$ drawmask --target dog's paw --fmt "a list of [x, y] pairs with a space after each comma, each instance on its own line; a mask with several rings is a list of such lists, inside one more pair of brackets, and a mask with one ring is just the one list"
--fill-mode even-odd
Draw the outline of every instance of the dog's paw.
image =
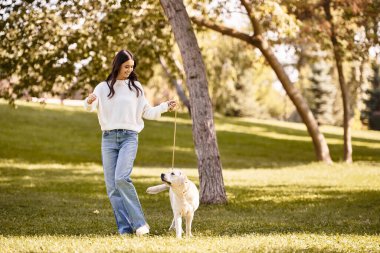
[[156, 194], [169, 189], [169, 188], [170, 187], [165, 184], [161, 184], [161, 185], [154, 186], [147, 188], [146, 193], [151, 194]]
[[148, 189], [147, 187], [146, 193], [151, 194], [156, 194], [156, 193], [153, 189], [153, 187], [149, 187]]

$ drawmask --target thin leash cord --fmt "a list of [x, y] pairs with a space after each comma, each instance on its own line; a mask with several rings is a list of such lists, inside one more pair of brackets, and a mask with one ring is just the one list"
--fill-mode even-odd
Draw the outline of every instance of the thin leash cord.
[[172, 172], [174, 169], [174, 163], [175, 153], [176, 137], [176, 124], [177, 114], [177, 110], [175, 110], [175, 115], [174, 126], [174, 130], [173, 145], [172, 160]]

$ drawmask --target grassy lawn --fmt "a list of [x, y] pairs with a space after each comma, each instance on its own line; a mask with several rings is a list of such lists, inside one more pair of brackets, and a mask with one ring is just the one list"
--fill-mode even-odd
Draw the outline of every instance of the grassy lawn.
[[[333, 159], [338, 162], [330, 166], [314, 162], [314, 153], [311, 142], [302, 124], [246, 119], [216, 118], [218, 141], [224, 168], [223, 172], [229, 204], [221, 206], [201, 206], [196, 213], [193, 228], [194, 238], [176, 240], [173, 231], [167, 231], [172, 218], [168, 194], [146, 195], [145, 188], [160, 183], [159, 175], [171, 166], [171, 151], [173, 127], [173, 114], [168, 114], [159, 121], [146, 121], [146, 127], [139, 137], [139, 150], [132, 176], [148, 221], [151, 227], [151, 234], [145, 238], [118, 235], [111, 207], [106, 194], [100, 157], [100, 144], [101, 134], [95, 114], [84, 112], [79, 108], [63, 108], [59, 106], [20, 105], [17, 110], [10, 109], [4, 102], [0, 102], [0, 252], [295, 252], [380, 252], [380, 133], [369, 131], [353, 131], [354, 165], [347, 165], [339, 162], [342, 155], [342, 129], [333, 127], [322, 127], [328, 142]], [[197, 184], [198, 180], [191, 131], [191, 122], [185, 114], [179, 116], [177, 130], [176, 167], [184, 168], [189, 177]]]

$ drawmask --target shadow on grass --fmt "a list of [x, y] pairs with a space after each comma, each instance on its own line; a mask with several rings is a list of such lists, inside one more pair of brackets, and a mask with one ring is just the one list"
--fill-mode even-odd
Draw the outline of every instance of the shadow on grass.
[[[307, 131], [305, 125], [305, 130], [295, 129], [290, 127], [277, 125], [272, 125], [268, 122], [269, 123], [261, 122], [248, 122], [240, 121], [239, 118], [229, 118], [225, 117], [227, 118], [220, 118], [219, 121], [221, 123], [228, 123], [233, 124], [239, 126], [249, 127], [253, 126], [257, 127], [261, 127], [265, 128], [266, 131], [270, 132], [274, 132], [283, 134], [288, 135], [304, 137], [310, 137]], [[342, 130], [341, 128], [342, 134], [324, 133], [324, 136], [327, 138], [341, 140], [343, 141], [343, 131], [343, 127]], [[351, 141], [359, 141], [371, 143], [378, 143], [378, 140], [371, 139], [369, 138], [357, 137], [353, 136]], [[303, 126], [303, 124], [299, 122], [300, 126]], [[292, 122], [284, 122], [286, 123], [290, 123], [295, 124]]]
[[[252, 155], [251, 158], [257, 158], [259, 166], [264, 167], [271, 167], [271, 161], [277, 161], [278, 155], [280, 155], [280, 163], [284, 162], [284, 166], [295, 165], [298, 163], [310, 162], [315, 160], [313, 145], [311, 139], [306, 130], [301, 130], [279, 125], [270, 125], [269, 123], [251, 122], [242, 122], [237, 119], [229, 118], [225, 118], [218, 121], [221, 123], [229, 123], [237, 126], [250, 127], [258, 127], [262, 129], [262, 131], [268, 133], [281, 134], [289, 137], [285, 139], [276, 139], [275, 137], [271, 138], [266, 136], [264, 137], [254, 133], [245, 135], [241, 133], [237, 133], [232, 130], [225, 133], [230, 133], [231, 137], [225, 139], [228, 140], [235, 139], [235, 142], [241, 144], [241, 149], [248, 149], [246, 142], [251, 142], [250, 148], [252, 152], [257, 151], [260, 153], [261, 149], [265, 149], [269, 153], [268, 151], [273, 151], [272, 154], [260, 155], [256, 156]], [[352, 139], [353, 142], [365, 142], [369, 144], [368, 147], [353, 143], [353, 157], [354, 161], [380, 161], [380, 156], [376, 155], [379, 153], [379, 148], [371, 147], [370, 143], [379, 144], [378, 140], [366, 138], [362, 138], [353, 136]], [[330, 153], [334, 161], [343, 161], [343, 135], [328, 133], [324, 133], [325, 138], [332, 139], [332, 140], [342, 142], [341, 144], [333, 144], [328, 142]], [[306, 141], [293, 139], [295, 137], [307, 137]], [[218, 131], [218, 136], [224, 136], [224, 134], [219, 134], [224, 131]], [[219, 143], [224, 139], [218, 138]]]
[[[225, 235], [238, 235], [254, 233], [286, 233], [290, 232], [328, 234], [380, 234], [380, 191], [358, 190], [347, 191], [337, 188], [324, 186], [303, 188], [296, 185], [272, 185], [265, 187], [227, 187], [227, 191], [230, 201], [228, 205], [220, 206], [201, 206], [196, 214], [193, 226], [194, 234], [214, 236]], [[117, 234], [113, 215], [105, 190], [102, 173], [83, 173], [83, 170], [67, 169], [62, 170], [6, 168], [2, 167], [0, 171], [1, 175], [0, 192], [0, 234], [7, 236], [34, 235], [102, 235]], [[134, 181], [148, 221], [151, 227], [151, 233], [155, 235], [168, 235], [167, 230], [172, 218], [172, 214], [167, 193], [155, 195], [147, 195], [144, 190], [152, 184], [148, 181], [157, 182], [157, 177], [135, 177]]]
[[[232, 169], [247, 168], [281, 168], [291, 166], [295, 166], [308, 163], [315, 160], [314, 150], [310, 141], [292, 140], [290, 134], [288, 139], [275, 139], [253, 134], [238, 133], [226, 131], [218, 131], [218, 140], [222, 162], [224, 167]], [[356, 162], [361, 161], [380, 162], [379, 149], [355, 145], [353, 145], [354, 154], [353, 158]], [[330, 144], [329, 149], [333, 160], [338, 162], [343, 160], [343, 144]]]

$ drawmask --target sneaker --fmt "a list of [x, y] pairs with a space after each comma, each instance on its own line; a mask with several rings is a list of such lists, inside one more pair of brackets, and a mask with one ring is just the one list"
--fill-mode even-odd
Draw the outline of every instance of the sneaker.
[[143, 226], [137, 229], [136, 231], [136, 235], [138, 236], [142, 236], [149, 233], [149, 227], [147, 225], [143, 225]]

